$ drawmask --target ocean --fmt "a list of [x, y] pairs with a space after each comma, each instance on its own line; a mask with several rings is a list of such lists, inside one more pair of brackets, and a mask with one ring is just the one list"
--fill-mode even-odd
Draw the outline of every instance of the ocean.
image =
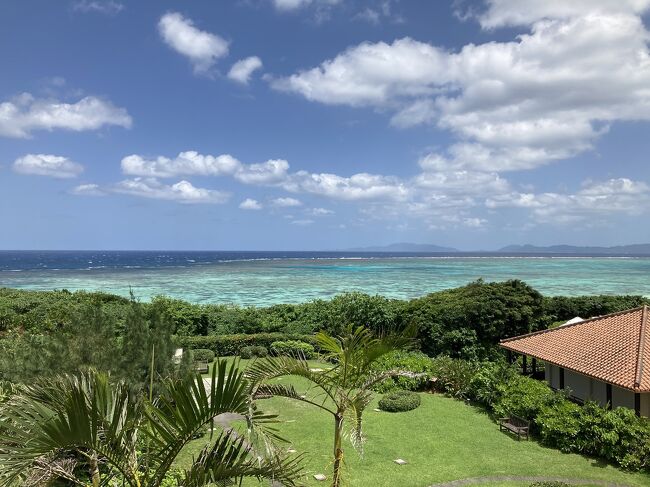
[[65, 289], [71, 290], [96, 290], [127, 296], [131, 288], [136, 296], [145, 301], [162, 294], [196, 303], [225, 303], [264, 306], [281, 303], [298, 303], [316, 299], [327, 299], [345, 291], [358, 291], [401, 299], [417, 297], [431, 292], [460, 286], [480, 278], [489, 281], [521, 279], [546, 295], [638, 294], [650, 297], [650, 257], [639, 257], [476, 254], [389, 253], [375, 252], [239, 252], [205, 251], [0, 251], [0, 287], [40, 290]]

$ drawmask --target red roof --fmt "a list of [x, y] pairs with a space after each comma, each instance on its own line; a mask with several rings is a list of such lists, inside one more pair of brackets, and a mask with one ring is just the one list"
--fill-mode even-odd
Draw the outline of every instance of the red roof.
[[650, 309], [645, 306], [639, 308], [597, 317], [560, 327], [502, 340], [500, 344], [503, 348], [519, 353], [524, 354], [614, 385], [637, 392], [650, 392]]

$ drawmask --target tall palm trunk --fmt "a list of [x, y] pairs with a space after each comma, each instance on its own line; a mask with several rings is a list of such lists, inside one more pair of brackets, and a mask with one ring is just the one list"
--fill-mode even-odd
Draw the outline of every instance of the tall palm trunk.
[[92, 487], [100, 487], [101, 480], [100, 475], [97, 454], [91, 454], [90, 459], [90, 467], [92, 483]]
[[332, 487], [341, 487], [343, 453], [342, 446], [343, 422], [343, 415], [341, 412], [337, 412], [334, 417], [335, 419], [334, 452], [333, 476], [332, 483]]

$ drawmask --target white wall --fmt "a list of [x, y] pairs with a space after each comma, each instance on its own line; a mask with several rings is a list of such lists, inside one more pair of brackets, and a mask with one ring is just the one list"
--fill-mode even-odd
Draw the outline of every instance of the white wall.
[[635, 405], [634, 398], [634, 393], [631, 391], [612, 386], [612, 408], [621, 407], [625, 407], [629, 408], [634, 409]]
[[641, 415], [650, 418], [650, 393], [645, 393], [640, 395], [640, 407], [641, 405], [640, 411]]
[[565, 369], [565, 378], [564, 383], [565, 389], [570, 390], [571, 396], [585, 401], [591, 398], [591, 388], [590, 379], [586, 376]]
[[546, 363], [545, 366], [545, 377], [547, 382], [551, 388], [555, 389], [559, 389], [559, 368], [554, 365]]

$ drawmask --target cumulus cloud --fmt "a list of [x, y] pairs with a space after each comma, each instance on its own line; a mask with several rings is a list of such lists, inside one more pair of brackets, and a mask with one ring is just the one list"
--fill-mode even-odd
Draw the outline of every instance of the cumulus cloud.
[[13, 170], [18, 173], [28, 175], [34, 175], [45, 176], [62, 179], [74, 178], [80, 175], [84, 169], [82, 165], [69, 159], [66, 157], [47, 154], [28, 154], [15, 160], [13, 164]]
[[192, 64], [195, 73], [200, 74], [208, 72], [219, 58], [226, 56], [229, 50], [229, 43], [218, 35], [198, 29], [191, 20], [176, 12], [170, 12], [161, 17], [158, 24], [158, 30], [164, 42], [174, 50], [188, 58]]
[[254, 71], [262, 68], [262, 62], [260, 58], [256, 56], [252, 56], [235, 62], [228, 73], [228, 78], [242, 84], [248, 84]]
[[195, 151], [186, 151], [180, 153], [173, 159], [162, 156], [150, 159], [134, 154], [128, 156], [122, 159], [121, 167], [124, 174], [136, 176], [164, 178], [185, 175], [219, 176], [235, 174], [242, 166], [238, 160], [228, 154], [218, 155], [220, 156], [203, 155]]
[[508, 42], [500, 41], [467, 45], [455, 52], [407, 37], [393, 42], [362, 43], [346, 50], [316, 67], [270, 81], [275, 89], [298, 94], [313, 102], [375, 108], [392, 114], [391, 123], [401, 129], [421, 124], [432, 124], [453, 134], [457, 140], [444, 152], [450, 167], [490, 171], [526, 170], [571, 157], [592, 148], [595, 141], [607, 131], [610, 124], [620, 121], [650, 120], [650, 55], [647, 43], [650, 36], [640, 16], [650, 6], [650, 0], [579, 0], [575, 2], [518, 0], [492, 0], [479, 19], [483, 26], [524, 25], [530, 30]]
[[549, 192], [536, 194], [514, 192], [493, 197], [486, 200], [486, 207], [491, 208], [501, 208], [508, 207], [529, 209], [538, 222], [561, 224], [592, 220], [608, 215], [619, 214], [639, 215], [650, 211], [650, 187], [647, 183], [640, 181], [634, 181], [627, 178], [616, 178], [601, 182], [587, 181], [580, 190], [574, 193], [561, 193]]
[[290, 197], [279, 197], [281, 198], [276, 198], [271, 201], [271, 205], [278, 207], [295, 207], [302, 206], [302, 202], [300, 200]]
[[107, 193], [97, 184], [89, 183], [87, 184], [82, 184], [75, 187], [71, 190], [72, 194], [84, 196], [103, 196]]
[[302, 226], [305, 226], [310, 225], [314, 223], [314, 220], [308, 219], [296, 219], [290, 221], [290, 224]]
[[264, 207], [256, 200], [251, 198], [247, 198], [241, 202], [239, 206], [240, 209], [247, 210], [260, 210]]
[[110, 102], [94, 96], [87, 96], [74, 103], [67, 103], [54, 99], [38, 99], [28, 93], [24, 93], [10, 100], [0, 103], [0, 136], [16, 138], [30, 138], [32, 131], [43, 130], [51, 131], [58, 129], [77, 131], [96, 130], [104, 126], [113, 125], [130, 128], [132, 124], [132, 120], [125, 108], [116, 107]]
[[334, 214], [334, 211], [333, 211], [329, 209], [318, 207], [308, 210], [309, 215], [310, 214], [316, 216], [325, 216]]
[[113, 0], [104, 0], [100, 1], [94, 0], [80, 0], [73, 3], [72, 8], [75, 11], [86, 13], [98, 13], [108, 15], [115, 15], [121, 12], [125, 8], [124, 4], [118, 2]]
[[246, 184], [263, 185], [272, 185], [282, 183], [287, 178], [289, 163], [285, 160], [277, 159], [275, 160], [269, 160], [263, 163], [258, 163], [242, 166], [235, 174], [235, 178], [239, 181]]
[[277, 9], [283, 11], [293, 11], [312, 5], [323, 8], [324, 7], [333, 6], [341, 3], [341, 0], [271, 0], [276, 8]]
[[221, 204], [227, 202], [230, 196], [229, 193], [216, 190], [195, 187], [190, 182], [183, 180], [171, 185], [164, 184], [154, 178], [134, 178], [121, 181], [109, 189], [112, 192], [147, 198], [175, 201], [184, 204]]
[[525, 26], [541, 20], [578, 18], [588, 12], [593, 12], [601, 14], [641, 14], [650, 7], [650, 0], [542, 0], [486, 0], [487, 8], [477, 16], [482, 27], [488, 29], [506, 26]]

